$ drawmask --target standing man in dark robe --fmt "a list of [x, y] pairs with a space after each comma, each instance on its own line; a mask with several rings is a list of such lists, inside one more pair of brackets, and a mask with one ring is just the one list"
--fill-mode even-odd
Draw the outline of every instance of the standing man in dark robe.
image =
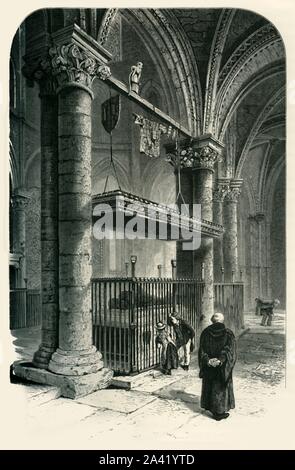
[[218, 421], [225, 419], [229, 416], [228, 410], [235, 408], [235, 403], [232, 378], [233, 370], [236, 360], [236, 342], [233, 332], [224, 326], [224, 317], [222, 313], [216, 313], [211, 318], [212, 324], [203, 330], [200, 339], [200, 343], [198, 356], [200, 371], [199, 376], [202, 380], [201, 407], [209, 411], [213, 414], [213, 418]]

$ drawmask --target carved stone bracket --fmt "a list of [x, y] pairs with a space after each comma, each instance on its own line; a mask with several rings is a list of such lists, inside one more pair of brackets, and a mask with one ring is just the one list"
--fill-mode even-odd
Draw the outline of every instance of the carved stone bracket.
[[263, 213], [257, 213], [253, 215], [251, 215], [250, 214], [249, 219], [257, 223], [258, 224], [262, 223], [265, 219], [265, 214]]

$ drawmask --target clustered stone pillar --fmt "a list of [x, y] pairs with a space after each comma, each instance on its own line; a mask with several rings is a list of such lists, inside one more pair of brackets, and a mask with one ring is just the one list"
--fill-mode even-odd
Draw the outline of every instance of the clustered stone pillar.
[[34, 356], [33, 362], [36, 367], [47, 369], [50, 359], [58, 344], [58, 321], [59, 299], [58, 292], [59, 288], [58, 283], [58, 143], [57, 120], [57, 97], [54, 90], [53, 79], [50, 75], [44, 75], [40, 82], [41, 120], [41, 263], [42, 317], [41, 343]]
[[13, 232], [12, 236], [13, 242], [12, 251], [20, 256], [19, 268], [18, 270], [16, 282], [16, 287], [21, 288], [26, 288], [26, 281], [25, 283], [26, 276], [26, 259], [25, 255], [26, 239], [26, 209], [29, 199], [26, 193], [20, 189], [16, 190], [12, 196], [13, 220], [13, 227], [12, 225]]
[[[206, 135], [188, 143], [182, 143], [180, 150], [166, 146], [168, 154], [166, 159], [178, 169], [181, 168], [181, 191], [186, 203], [190, 204], [190, 215], [197, 216], [192, 209], [192, 204], [197, 204], [201, 205], [201, 210], [200, 217], [205, 220], [213, 223], [213, 176], [215, 163], [221, 159], [219, 157], [222, 151], [222, 145], [210, 135]], [[179, 265], [182, 267], [181, 272], [184, 276], [192, 274], [195, 279], [202, 279], [204, 282], [204, 289], [202, 303], [202, 328], [204, 328], [210, 323], [210, 319], [214, 312], [213, 257], [213, 239], [202, 235], [200, 246], [192, 251], [185, 251], [178, 249], [177, 253], [178, 275], [179, 273]], [[182, 243], [178, 243], [179, 249]], [[178, 184], [176, 189], [180, 189]]]
[[[41, 82], [41, 109], [42, 183], [41, 187], [42, 211], [42, 342], [34, 357], [34, 368], [24, 364], [15, 364], [14, 371], [18, 375], [37, 382], [60, 386], [62, 395], [71, 398], [85, 395], [108, 385], [112, 378], [112, 371], [103, 367], [102, 355], [93, 344], [92, 333], [91, 287], [92, 265], [91, 253], [92, 249], [91, 147], [92, 149], [91, 130], [92, 83], [95, 77], [105, 80], [111, 73], [106, 64], [111, 55], [84, 32], [74, 25], [73, 28], [66, 28], [53, 34], [52, 41], [55, 45], [48, 50], [42, 60], [38, 59], [33, 78]], [[45, 77], [50, 78], [50, 88], [57, 96], [53, 96], [43, 89]]]
[[[223, 205], [225, 196], [229, 188], [229, 180], [220, 178], [216, 182], [215, 188], [213, 192], [213, 221], [217, 224], [223, 226]], [[214, 249], [214, 282], [222, 282], [223, 280], [222, 269], [224, 268], [223, 247], [223, 236], [215, 239], [213, 243]]]
[[235, 180], [231, 180], [229, 188], [225, 196], [224, 205], [224, 226], [225, 232], [223, 238], [223, 255], [224, 259], [225, 281], [228, 282], [238, 281], [238, 244], [237, 221], [237, 206], [239, 195], [240, 197], [242, 180]]
[[[213, 218], [213, 178], [214, 166], [218, 156], [217, 152], [209, 146], [205, 146], [195, 153], [195, 160], [193, 170], [193, 202], [201, 205], [201, 215], [202, 219], [212, 222]], [[214, 312], [213, 257], [213, 238], [202, 237], [200, 248], [194, 254], [194, 259], [197, 277], [201, 271], [204, 282], [204, 288], [202, 308], [203, 321], [202, 322], [202, 329], [210, 323], [210, 319]]]

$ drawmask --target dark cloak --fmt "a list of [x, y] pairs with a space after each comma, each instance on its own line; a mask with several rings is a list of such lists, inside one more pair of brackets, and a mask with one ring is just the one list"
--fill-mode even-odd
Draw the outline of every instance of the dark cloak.
[[[233, 332], [225, 327], [223, 323], [214, 323], [205, 329], [202, 333], [200, 339], [199, 353], [198, 354], [200, 371], [199, 376], [202, 379], [201, 407], [212, 412], [214, 414], [223, 414], [231, 409], [235, 408], [235, 401], [234, 397], [232, 373], [236, 360], [236, 342]], [[213, 358], [217, 358], [221, 361], [221, 365], [214, 368], [208, 365], [208, 361]]]
[[168, 371], [172, 369], [177, 369], [178, 367], [178, 355], [176, 346], [167, 338], [171, 335], [166, 334], [166, 332], [162, 332], [164, 333], [159, 333], [156, 337], [156, 344], [161, 344], [162, 346], [161, 357], [161, 366], [163, 370], [164, 371]]

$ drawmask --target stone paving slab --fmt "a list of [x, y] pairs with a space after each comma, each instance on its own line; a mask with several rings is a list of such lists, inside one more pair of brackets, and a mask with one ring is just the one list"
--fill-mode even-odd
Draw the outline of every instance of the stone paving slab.
[[154, 393], [168, 385], [172, 384], [181, 380], [187, 376], [187, 373], [180, 368], [176, 370], [172, 370], [171, 376], [164, 375], [160, 372], [157, 376], [151, 376], [150, 379], [139, 385], [134, 387], [134, 391], [139, 391], [147, 393]]
[[105, 390], [100, 390], [91, 394], [87, 396], [76, 400], [76, 402], [88, 405], [92, 407], [99, 408], [104, 408], [108, 409], [122, 413], [132, 413], [142, 407], [156, 399], [154, 396], [135, 391], [129, 391], [113, 389], [107, 389]]

